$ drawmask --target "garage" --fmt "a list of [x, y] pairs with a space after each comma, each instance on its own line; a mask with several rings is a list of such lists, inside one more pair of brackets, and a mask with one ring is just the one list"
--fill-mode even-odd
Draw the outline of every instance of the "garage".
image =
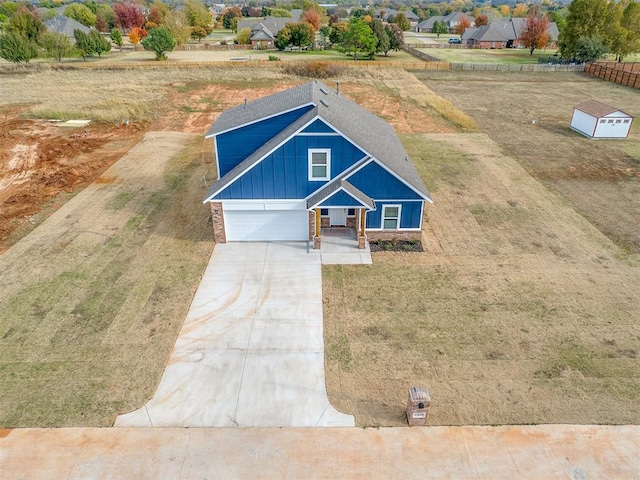
[[224, 221], [227, 241], [308, 241], [308, 212], [304, 210], [224, 210]]

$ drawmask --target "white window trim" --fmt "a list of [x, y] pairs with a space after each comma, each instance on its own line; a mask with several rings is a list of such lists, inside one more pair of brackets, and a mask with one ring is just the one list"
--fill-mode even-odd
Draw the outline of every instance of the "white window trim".
[[[380, 226], [381, 230], [399, 230], [401, 221], [402, 205], [400, 204], [383, 204], [381, 214], [381, 224]], [[392, 229], [385, 228], [384, 224], [385, 222], [385, 211], [387, 207], [393, 208], [397, 208], [398, 212], [396, 228]]]
[[[330, 180], [331, 176], [331, 149], [325, 148], [309, 148], [308, 151], [308, 181], [325, 181]], [[313, 153], [326, 153], [327, 162], [326, 165], [326, 177], [312, 177], [312, 159]]]

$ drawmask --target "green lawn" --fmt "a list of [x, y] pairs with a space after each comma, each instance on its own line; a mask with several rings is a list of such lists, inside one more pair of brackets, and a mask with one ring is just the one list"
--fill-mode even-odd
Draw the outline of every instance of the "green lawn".
[[512, 64], [537, 64], [539, 58], [546, 59], [553, 56], [556, 50], [550, 49], [540, 51], [536, 50], [531, 56], [527, 49], [497, 49], [493, 50], [489, 49], [441, 48], [426, 48], [421, 50], [428, 54], [439, 58], [445, 61], [456, 63], [482, 63], [487, 64], [491, 63]]

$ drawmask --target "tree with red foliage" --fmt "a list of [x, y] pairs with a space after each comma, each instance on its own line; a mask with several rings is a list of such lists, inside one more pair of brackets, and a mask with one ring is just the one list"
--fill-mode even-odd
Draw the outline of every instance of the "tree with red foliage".
[[142, 27], [145, 21], [141, 8], [137, 5], [132, 3], [117, 3], [113, 5], [115, 17], [115, 23], [121, 30], [128, 31], [136, 27]]
[[462, 16], [460, 22], [456, 25], [455, 30], [458, 35], [460, 35], [466, 30], [464, 29], [470, 28], [471, 25], [469, 20], [467, 16]]
[[489, 21], [488, 16], [485, 14], [481, 14], [475, 17], [475, 26], [477, 27], [481, 26], [488, 25]]
[[549, 24], [548, 18], [546, 16], [538, 17], [533, 13], [528, 16], [523, 30], [520, 36], [520, 39], [523, 45], [529, 49], [531, 57], [536, 48], [540, 49], [546, 47], [550, 39], [548, 32], [547, 32]]
[[314, 33], [319, 30], [321, 19], [320, 21], [320, 16], [315, 9], [308, 9], [301, 17], [301, 21], [309, 24], [312, 26]]

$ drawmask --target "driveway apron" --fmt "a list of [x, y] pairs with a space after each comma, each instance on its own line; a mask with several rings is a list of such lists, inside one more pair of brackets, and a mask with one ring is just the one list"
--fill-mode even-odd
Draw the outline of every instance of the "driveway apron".
[[337, 412], [328, 402], [325, 389], [321, 266], [319, 256], [308, 253], [307, 244], [300, 242], [276, 243], [230, 243], [217, 245], [193, 301], [155, 396], [144, 407], [116, 418], [115, 426], [196, 427], [287, 427], [354, 426], [354, 417]]

